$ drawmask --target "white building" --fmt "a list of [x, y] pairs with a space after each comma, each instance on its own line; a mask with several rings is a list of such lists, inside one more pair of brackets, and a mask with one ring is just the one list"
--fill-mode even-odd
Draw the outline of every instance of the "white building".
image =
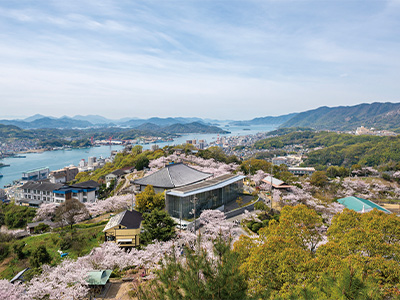
[[17, 196], [16, 203], [27, 206], [39, 207], [43, 203], [62, 203], [72, 198], [78, 199], [81, 202], [94, 202], [96, 199], [96, 191], [98, 190], [99, 184], [94, 181], [88, 181], [73, 185], [66, 185], [58, 183], [40, 182], [29, 181], [20, 187]]
[[316, 171], [315, 168], [311, 167], [290, 167], [289, 166], [288, 171], [295, 175], [311, 175]]

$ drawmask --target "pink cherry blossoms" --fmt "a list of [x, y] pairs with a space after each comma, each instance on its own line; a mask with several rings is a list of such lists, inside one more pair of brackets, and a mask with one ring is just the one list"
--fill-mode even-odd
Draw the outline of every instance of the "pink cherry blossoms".
[[157, 159], [153, 160], [149, 163], [150, 171], [147, 172], [147, 176], [152, 173], [163, 167], [170, 162], [175, 162], [182, 161], [186, 163], [192, 167], [198, 170], [206, 173], [210, 173], [214, 175], [214, 177], [220, 176], [226, 174], [230, 174], [238, 168], [238, 165], [234, 164], [235, 163], [227, 164], [222, 162], [218, 162], [213, 159], [205, 159], [192, 155], [187, 155], [183, 154], [179, 156], [173, 154], [166, 157], [161, 157]]
[[36, 214], [33, 220], [34, 222], [46, 220], [50, 221], [50, 220], [54, 218], [56, 209], [59, 205], [55, 203], [42, 203], [38, 209], [37, 208]]
[[[107, 212], [113, 212], [121, 210], [126, 209], [130, 207], [131, 203], [135, 204], [135, 196], [132, 194], [128, 194], [124, 195], [121, 195], [110, 197], [104, 200], [97, 200], [96, 202], [92, 202], [84, 203], [91, 216], [94, 217], [103, 214]], [[54, 218], [56, 209], [59, 205], [54, 203], [47, 204], [43, 204], [37, 209], [35, 217], [33, 220], [35, 222], [45, 220], [50, 220]], [[83, 214], [82, 216], [77, 216], [76, 222], [82, 221], [86, 218]]]
[[107, 212], [112, 212], [120, 210], [127, 209], [131, 204], [133, 200], [133, 204], [135, 204], [135, 196], [132, 194], [127, 194], [125, 195], [121, 195], [110, 197], [104, 200], [98, 200], [95, 202], [85, 203], [87, 209], [92, 217], [100, 215]]
[[11, 300], [30, 300], [31, 298], [26, 295], [25, 292], [25, 287], [23, 284], [17, 283], [14, 284], [9, 282], [8, 280], [0, 280], [0, 299]]
[[[178, 259], [184, 259], [182, 248], [184, 244], [190, 247], [195, 247], [198, 240], [195, 234], [188, 231], [183, 231], [173, 240], [166, 242], [155, 242], [140, 250], [136, 249], [129, 251], [125, 251], [118, 247], [117, 243], [109, 242], [103, 243], [100, 247], [92, 249], [91, 253], [76, 260], [64, 259], [58, 266], [52, 267], [44, 264], [42, 274], [35, 277], [28, 283], [21, 285], [13, 285], [5, 280], [0, 280], [0, 298], [15, 300], [20, 299], [24, 300], [33, 299], [47, 299], [51, 300], [60, 299], [77, 299], [85, 297], [88, 291], [88, 286], [86, 280], [87, 273], [91, 270], [102, 269], [112, 269], [116, 268], [123, 269], [132, 266], [143, 268], [149, 271], [153, 270], [159, 267], [158, 262], [173, 251]], [[199, 220], [203, 226], [201, 236], [201, 242], [200, 246], [208, 250], [210, 256], [214, 255], [212, 249], [212, 240], [219, 236], [225, 239], [238, 237], [234, 224], [226, 220], [224, 215], [221, 211], [207, 210], [200, 215]]]

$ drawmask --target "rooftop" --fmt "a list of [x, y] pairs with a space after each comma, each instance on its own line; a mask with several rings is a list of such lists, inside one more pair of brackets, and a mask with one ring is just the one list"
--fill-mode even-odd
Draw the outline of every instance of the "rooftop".
[[351, 197], [347, 197], [336, 200], [347, 208], [353, 210], [357, 212], [363, 213], [371, 211], [375, 208], [386, 213], [391, 213], [390, 211], [373, 202], [372, 201], [357, 197], [353, 196], [349, 196]]
[[116, 226], [120, 225], [124, 226], [128, 229], [136, 229], [140, 228], [140, 225], [143, 219], [141, 213], [134, 210], [132, 211], [126, 210], [110, 218], [109, 222], [106, 225], [103, 231], [104, 232]]
[[54, 183], [39, 181], [28, 181], [28, 182], [24, 184], [21, 188], [22, 189], [28, 189], [44, 191], [51, 191], [59, 189], [63, 187], [65, 185], [58, 183]]
[[173, 189], [167, 192], [168, 195], [172, 195], [182, 197], [184, 197], [215, 189], [224, 187], [235, 182], [242, 180], [246, 176], [230, 174], [226, 174], [221, 176], [205, 181], [198, 183], [193, 184], [178, 188]]
[[30, 170], [23, 172], [24, 173], [29, 173], [41, 171], [49, 169], [49, 167], [40, 167], [42, 168], [38, 168]]
[[100, 186], [97, 182], [93, 180], [88, 180], [90, 181], [87, 181], [71, 185], [70, 187], [77, 188], [98, 188]]
[[156, 172], [143, 178], [134, 181], [135, 184], [144, 185], [151, 185], [155, 187], [159, 187], [168, 189], [180, 187], [202, 181], [212, 176], [212, 174], [199, 171], [186, 165], [182, 163], [173, 163], [175, 164], [170, 164]]
[[86, 281], [87, 281], [89, 285], [105, 285], [109, 279], [110, 276], [112, 272], [112, 270], [95, 270], [93, 271], [89, 271], [88, 274]]

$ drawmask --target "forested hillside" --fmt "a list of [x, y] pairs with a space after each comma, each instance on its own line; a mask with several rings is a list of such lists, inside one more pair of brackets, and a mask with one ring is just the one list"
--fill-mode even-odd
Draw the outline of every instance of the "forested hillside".
[[258, 141], [253, 145], [257, 149], [279, 149], [289, 145], [299, 145], [309, 150], [307, 157], [304, 162], [308, 166], [318, 166], [335, 165], [348, 167], [356, 164], [376, 167], [377, 166], [388, 164], [396, 164], [400, 162], [400, 137], [384, 137], [365, 135], [359, 136], [322, 131], [323, 132], [309, 131], [298, 131]]
[[322, 107], [300, 113], [281, 125], [281, 127], [311, 127], [317, 129], [342, 130], [353, 130], [362, 125], [366, 127], [375, 127], [379, 129], [396, 129], [400, 127], [400, 103], [374, 103], [370, 104], [362, 104], [354, 106]]

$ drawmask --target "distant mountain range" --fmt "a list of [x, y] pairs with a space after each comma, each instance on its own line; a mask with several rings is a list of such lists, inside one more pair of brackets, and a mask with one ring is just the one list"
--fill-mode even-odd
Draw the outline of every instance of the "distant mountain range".
[[333, 130], [353, 130], [362, 125], [368, 127], [374, 127], [378, 129], [400, 129], [400, 103], [374, 103], [370, 104], [361, 104], [353, 106], [323, 107], [298, 113], [294, 113], [278, 116], [270, 116], [255, 118], [251, 120], [235, 121], [223, 121], [207, 119], [177, 117], [161, 118], [155, 117], [146, 119], [130, 118], [125, 118], [117, 120], [113, 120], [97, 115], [88, 115], [86, 116], [78, 115], [71, 117], [64, 116], [60, 118], [45, 116], [38, 114], [25, 119], [11, 120], [0, 120], [0, 124], [17, 126], [23, 129], [54, 128], [62, 129], [85, 128], [98, 128], [113, 127], [130, 128], [148, 131], [161, 131], [171, 133], [221, 133], [224, 131], [217, 127], [223, 123], [238, 126], [267, 125], [275, 125], [280, 128], [289, 127], [308, 127], [316, 129]]
[[279, 125], [283, 123], [284, 123], [292, 118], [298, 114], [296, 113], [292, 113], [290, 114], [279, 116], [272, 116], [255, 118], [251, 120], [245, 121], [234, 121], [230, 123], [230, 125], [239, 126], [263, 125]]
[[66, 116], [59, 118], [52, 117], [36, 114], [36, 115], [20, 120], [21, 119], [11, 120], [0, 120], [0, 124], [7, 125], [13, 125], [23, 129], [30, 129], [53, 128], [65, 129], [80, 128], [80, 129], [98, 127], [116, 127], [114, 126], [123, 127], [136, 128], [144, 124], [149, 123], [163, 127], [178, 124], [189, 124], [195, 122], [199, 124], [207, 125], [209, 123], [199, 118], [157, 118], [157, 117], [146, 119], [134, 119], [136, 118], [128, 119], [126, 118], [118, 120], [112, 120], [96, 115], [92, 115], [84, 116], [78, 115], [71, 118]]
[[288, 127], [310, 127], [315, 129], [334, 130], [354, 130], [358, 127], [362, 126], [369, 127], [374, 127], [378, 129], [395, 129], [400, 128], [400, 103], [376, 103], [369, 104], [361, 104], [353, 106], [326, 107], [326, 106], [300, 113], [280, 125], [281, 128]]

